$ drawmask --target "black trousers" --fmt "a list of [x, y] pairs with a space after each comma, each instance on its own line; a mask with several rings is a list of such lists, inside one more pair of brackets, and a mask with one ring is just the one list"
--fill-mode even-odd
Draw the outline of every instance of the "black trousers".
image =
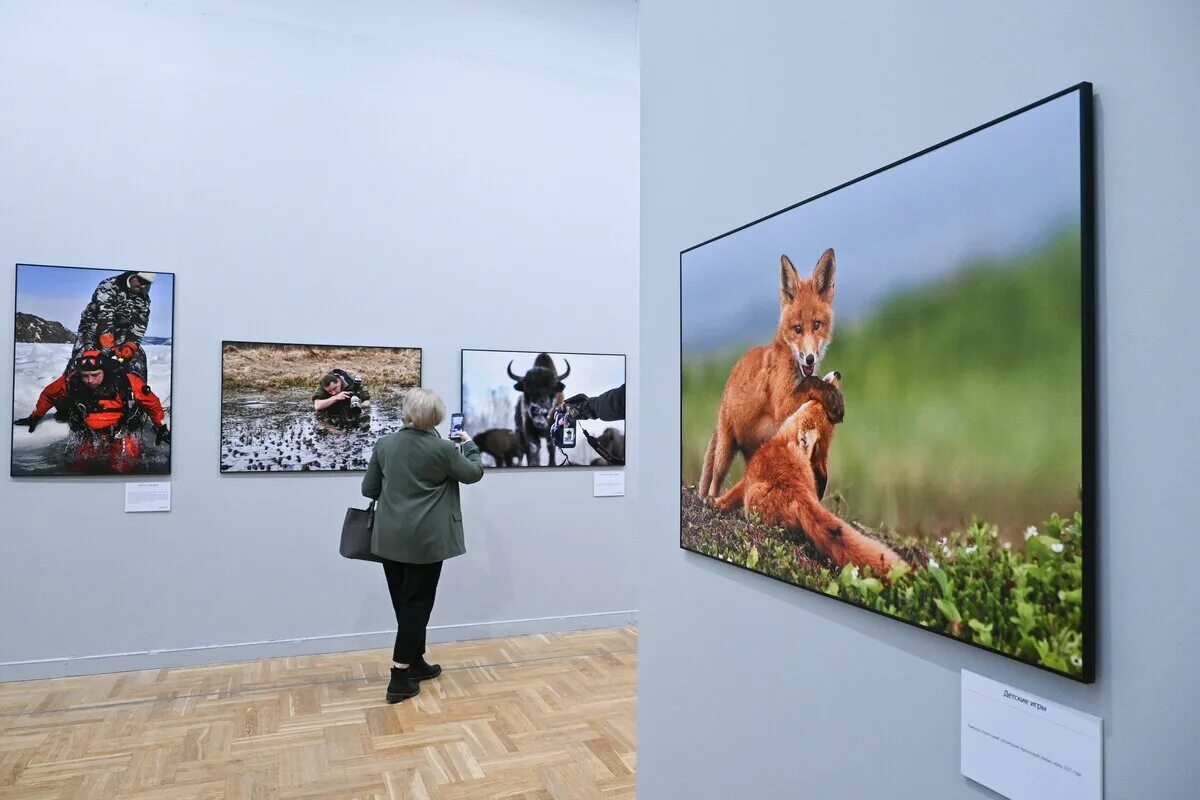
[[397, 633], [392, 657], [396, 663], [409, 664], [425, 653], [426, 629], [434, 603], [443, 561], [426, 564], [413, 564], [384, 560], [383, 565], [397, 622]]

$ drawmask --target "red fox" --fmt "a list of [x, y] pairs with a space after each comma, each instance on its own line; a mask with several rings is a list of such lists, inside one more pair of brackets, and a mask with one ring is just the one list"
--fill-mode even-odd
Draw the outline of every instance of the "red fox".
[[[787, 256], [781, 255], [780, 320], [773, 344], [750, 349], [733, 367], [723, 392], [716, 427], [707, 447], [698, 488], [698, 495], [709, 503], [717, 498], [734, 457], [739, 451], [748, 460], [761, 445], [775, 434], [781, 423], [806, 401], [818, 400], [818, 407], [826, 410], [832, 422], [840, 422], [843, 415], [843, 402], [838, 388], [817, 377], [816, 372], [831, 341], [833, 329], [833, 303], [836, 265], [834, 251], [828, 248], [819, 259], [810, 278], [801, 279]], [[826, 471], [822, 454], [815, 474], [819, 496], [823, 496]]]
[[[860, 532], [830, 512], [822, 505], [815, 489], [814, 466], [820, 452], [822, 460], [827, 456], [835, 426], [820, 401], [806, 402], [783, 422], [776, 435], [763, 444], [749, 459], [745, 477], [714, 502], [721, 511], [734, 511], [740, 505], [747, 518], [758, 517], [763, 523], [803, 530], [819, 551], [836, 563], [839, 568], [851, 564], [871, 568], [875, 576], [885, 575], [903, 559], [888, 546]], [[824, 380], [840, 390], [840, 374], [833, 372]]]

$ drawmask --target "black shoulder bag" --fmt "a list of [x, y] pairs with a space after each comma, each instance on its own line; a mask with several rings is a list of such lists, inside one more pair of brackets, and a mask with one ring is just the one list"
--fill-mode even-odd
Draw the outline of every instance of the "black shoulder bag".
[[340, 546], [340, 553], [344, 558], [379, 562], [383, 560], [371, 552], [372, 531], [375, 512], [375, 501], [371, 501], [366, 510], [353, 507], [348, 508], [345, 517], [342, 530]]

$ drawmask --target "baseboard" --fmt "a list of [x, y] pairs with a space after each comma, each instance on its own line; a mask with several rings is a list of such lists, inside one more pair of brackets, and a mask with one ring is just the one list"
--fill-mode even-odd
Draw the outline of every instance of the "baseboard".
[[[173, 649], [66, 657], [23, 661], [0, 662], [0, 682], [21, 681], [173, 667], [197, 666], [272, 658], [384, 648], [391, 647], [395, 633], [391, 630], [301, 638], [212, 645]], [[633, 625], [637, 622], [637, 610], [460, 624], [431, 627], [428, 632], [428, 642], [437, 643], [544, 633], [554, 633]]]

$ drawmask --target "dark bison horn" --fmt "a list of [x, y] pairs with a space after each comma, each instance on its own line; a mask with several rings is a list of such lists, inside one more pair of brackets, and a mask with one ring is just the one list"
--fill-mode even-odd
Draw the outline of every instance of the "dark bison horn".
[[566, 371], [559, 375], [559, 380], [565, 380], [569, 375], [571, 367], [568, 361], [564, 358], [564, 362], [566, 365]]
[[507, 369], [508, 376], [513, 380], [517, 381], [521, 380], [521, 376], [514, 374], [512, 367], [512, 363], [511, 359]]

